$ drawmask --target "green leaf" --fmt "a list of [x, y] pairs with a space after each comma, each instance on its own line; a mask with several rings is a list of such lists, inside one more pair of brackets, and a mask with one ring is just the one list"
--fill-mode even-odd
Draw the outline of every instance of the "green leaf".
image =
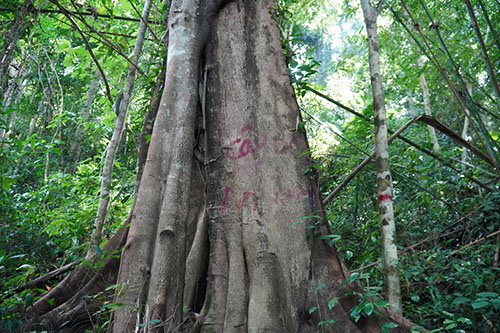
[[414, 295], [409, 298], [414, 302], [419, 302], [420, 298], [418, 295]]
[[316, 290], [319, 290], [325, 287], [326, 287], [326, 283], [322, 282], [324, 283], [320, 283], [316, 288]]
[[63, 64], [66, 67], [71, 67], [73, 64], [73, 57], [68, 53], [68, 55], [67, 53], [64, 59]]
[[372, 314], [375, 307], [374, 307], [373, 303], [368, 303], [365, 305], [363, 310], [366, 315], [369, 316]]
[[384, 300], [379, 300], [372, 303], [376, 306], [385, 307], [386, 307], [390, 305], [390, 303]]
[[58, 51], [59, 53], [68, 51], [71, 47], [71, 44], [69, 40], [62, 38], [58, 40]]
[[103, 255], [103, 251], [102, 250], [98, 245], [94, 245], [93, 248], [96, 253], [100, 255]]
[[32, 294], [31, 293], [27, 293], [25, 297], [25, 300], [26, 306], [31, 306], [33, 303], [33, 298], [34, 298]]
[[485, 307], [489, 305], [491, 303], [487, 301], [475, 301], [471, 303], [471, 306], [475, 309], [477, 309]]
[[16, 180], [13, 178], [7, 177], [3, 177], [2, 180], [2, 188], [6, 191], [8, 191], [10, 189], [11, 185], [16, 184]]
[[333, 324], [336, 322], [332, 319], [328, 319], [330, 320], [320, 321], [318, 324], [319, 328], [320, 327], [327, 324]]
[[346, 252], [346, 260], [348, 260], [352, 258], [353, 254], [353, 252], [348, 250]]
[[113, 303], [108, 305], [107, 306], [108, 310], [111, 312], [121, 308], [125, 305], [121, 303]]
[[395, 328], [399, 326], [399, 325], [393, 322], [387, 322], [389, 323], [385, 323], [381, 328], [381, 332], [384, 333], [390, 333], [389, 328]]
[[317, 310], [319, 308], [316, 306], [309, 309], [309, 314], [311, 314]]
[[456, 323], [452, 323], [450, 324], [446, 326], [445, 325], [445, 329], [450, 330], [457, 327], [457, 324]]
[[495, 298], [499, 296], [499, 294], [495, 292], [481, 292], [477, 294], [475, 294], [479, 297], [487, 298], [490, 297]]
[[452, 303], [455, 304], [460, 305], [458, 304], [463, 304], [468, 303], [472, 300], [471, 299], [466, 297], [461, 296], [456, 298], [455, 298]]
[[340, 299], [337, 297], [332, 298], [328, 303], [328, 306], [330, 310], [333, 308], [338, 301]]

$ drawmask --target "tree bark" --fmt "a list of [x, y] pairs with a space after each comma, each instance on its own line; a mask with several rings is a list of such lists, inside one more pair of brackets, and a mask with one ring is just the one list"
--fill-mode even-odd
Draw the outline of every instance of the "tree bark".
[[374, 109], [375, 125], [375, 141], [376, 161], [377, 183], [377, 193], [379, 202], [380, 218], [382, 226], [382, 238], [385, 286], [391, 310], [399, 314], [402, 312], [399, 277], [397, 268], [398, 260], [397, 250], [395, 242], [395, 225], [393, 208], [392, 185], [392, 181], [388, 151], [387, 130], [387, 121], [379, 58], [379, 48], [377, 26], [378, 9], [371, 6], [369, 0], [361, 0], [362, 8], [368, 37], [369, 51], [369, 60]]

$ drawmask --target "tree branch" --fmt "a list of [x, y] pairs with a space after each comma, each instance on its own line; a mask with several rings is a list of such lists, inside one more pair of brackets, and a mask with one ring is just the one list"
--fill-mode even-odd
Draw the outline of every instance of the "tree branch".
[[55, 4], [70, 21], [80, 34], [82, 37], [89, 53], [96, 65], [102, 77], [105, 84], [106, 90], [106, 95], [112, 106], [114, 104], [113, 99], [111, 95], [109, 84], [107, 80], [106, 76], [93, 51], [87, 38], [76, 22], [74, 20], [69, 13], [71, 13], [61, 6], [57, 0], [49, 0]]
[[[135, 22], [140, 22], [142, 19], [120, 16], [115, 16], [104, 14], [96, 14], [89, 11], [71, 11], [65, 10], [71, 15], [82, 15], [87, 16], [107, 18]], [[39, 9], [35, 10], [36, 13], [48, 13], [65, 14], [65, 11], [61, 10]], [[1, 8], [0, 7], [0, 11], [7, 12], [14, 12], [18, 9]], [[161, 25], [161, 21], [153, 20], [148, 20], [148, 24]]]
[[74, 267], [80, 263], [80, 261], [76, 261], [59, 268], [48, 273], [44, 275], [34, 279], [26, 283], [22, 286], [12, 289], [8, 292], [14, 293], [17, 293], [26, 289], [31, 289], [46, 281], [51, 279], [70, 270]]
[[488, 235], [478, 239], [464, 246], [459, 249], [452, 252], [445, 257], [446, 258], [448, 258], [461, 251], [480, 242], [485, 240], [498, 234], [500, 234], [500, 229]]

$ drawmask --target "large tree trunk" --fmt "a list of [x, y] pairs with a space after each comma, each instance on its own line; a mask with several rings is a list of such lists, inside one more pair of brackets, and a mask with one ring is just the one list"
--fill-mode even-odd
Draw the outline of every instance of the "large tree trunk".
[[[114, 302], [124, 305], [114, 312], [110, 328], [113, 332], [197, 332], [379, 332], [383, 322], [391, 321], [401, 323], [400, 332], [407, 331], [411, 324], [393, 313], [381, 308], [384, 317], [373, 315], [356, 323], [349, 316], [349, 310], [359, 302], [359, 298], [343, 296], [346, 291], [362, 291], [355, 283], [339, 286], [350, 275], [329, 241], [330, 231], [324, 216], [315, 176], [307, 172], [311, 162], [308, 156], [301, 156], [308, 148], [305, 132], [297, 129], [300, 114], [284, 63], [277, 24], [271, 16], [275, 9], [273, 0], [251, 1], [235, 0], [218, 11], [218, 3], [196, 0], [172, 1], [169, 22], [169, 47], [165, 84], [138, 193], [128, 221], [129, 231], [124, 230], [107, 245], [107, 251], [121, 247], [126, 236], [117, 280], [118, 288]], [[46, 326], [73, 322], [86, 315], [85, 309], [96, 308], [83, 295], [103, 289], [101, 279], [98, 286], [87, 283], [84, 290], [65, 304], [63, 294], [80, 283], [77, 274], [85, 278], [85, 273], [75, 273], [61, 288], [57, 287], [30, 309], [31, 315], [49, 312], [42, 317]], [[109, 284], [114, 284], [112, 267], [117, 267], [113, 260], [97, 273]], [[210, 25], [213, 29], [209, 35], [205, 54], [201, 52]], [[341, 298], [333, 307], [328, 303], [336, 297]], [[51, 311], [50, 298], [59, 306]], [[330, 320], [336, 324], [317, 325]]]
[[380, 219], [382, 227], [382, 239], [385, 287], [388, 299], [391, 309], [397, 313], [401, 314], [402, 310], [400, 290], [399, 274], [397, 269], [398, 261], [398, 255], [395, 240], [396, 232], [393, 209], [392, 186], [392, 179], [390, 169], [390, 164], [388, 151], [387, 128], [387, 119], [385, 107], [385, 102], [379, 58], [379, 48], [377, 26], [378, 8], [372, 7], [369, 0], [361, 0], [368, 39], [369, 49], [369, 60], [371, 83], [372, 88], [375, 124], [375, 142], [376, 162], [377, 184], [377, 194], [379, 203]]

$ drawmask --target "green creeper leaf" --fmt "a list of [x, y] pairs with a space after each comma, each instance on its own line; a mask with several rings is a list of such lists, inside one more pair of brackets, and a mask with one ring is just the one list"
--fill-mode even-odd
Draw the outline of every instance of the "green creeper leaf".
[[311, 314], [317, 310], [319, 308], [316, 306], [309, 309], [309, 314]]
[[111, 312], [123, 307], [125, 305], [121, 303], [111, 303], [113, 304], [109, 304], [107, 307]]
[[348, 260], [352, 258], [353, 254], [353, 252], [348, 250], [346, 252], [346, 260]]
[[332, 298], [328, 303], [328, 306], [330, 310], [333, 308], [338, 301], [339, 299], [338, 297], [334, 297], [336, 298]]
[[399, 326], [398, 324], [391, 322], [389, 322], [385, 324], [381, 327], [381, 332], [384, 333], [390, 333], [389, 328], [395, 328]]
[[326, 287], [326, 283], [320, 283], [316, 288], [316, 290], [319, 290], [325, 287]]
[[363, 309], [366, 315], [369, 316], [372, 314], [375, 307], [374, 307], [373, 303], [367, 303], [364, 307], [364, 309]]
[[379, 300], [372, 303], [376, 306], [385, 307], [386, 307], [390, 305], [390, 303], [384, 300]]
[[319, 328], [320, 327], [327, 324], [333, 324], [336, 322], [332, 319], [328, 319], [330, 320], [320, 321], [318, 324]]

